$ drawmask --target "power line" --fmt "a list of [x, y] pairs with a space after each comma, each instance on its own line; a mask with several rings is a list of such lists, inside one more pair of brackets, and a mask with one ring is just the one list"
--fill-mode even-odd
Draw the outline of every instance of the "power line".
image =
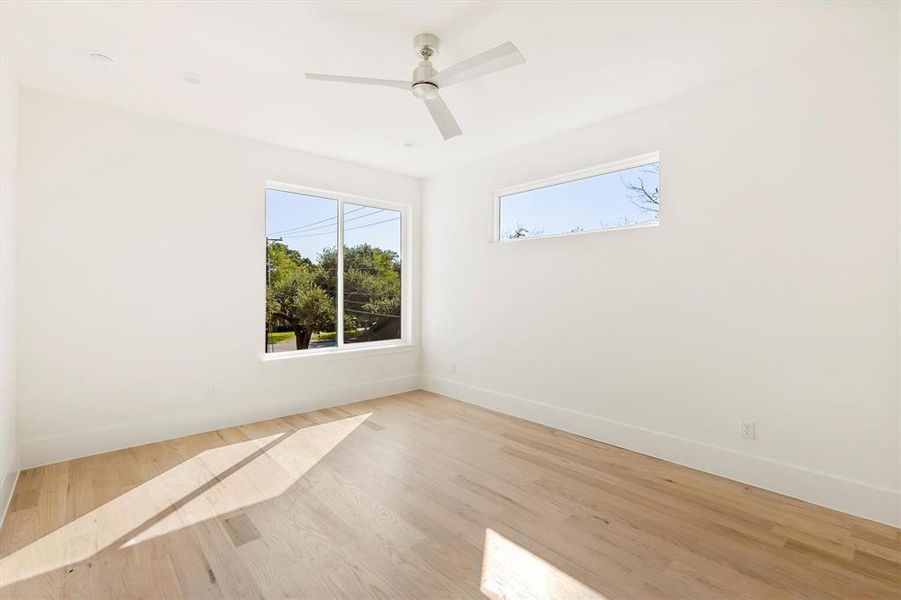
[[369, 213], [365, 215], [361, 215], [350, 219], [344, 219], [344, 223], [351, 221], [358, 220], [366, 217], [371, 216], [380, 212], [384, 212], [388, 209], [375, 209], [374, 212]]
[[[346, 222], [357, 220], [371, 216], [378, 213], [387, 210], [385, 209], [374, 209], [373, 212], [343, 220]], [[322, 225], [311, 229], [306, 231], [298, 232], [302, 234], [307, 233], [312, 233], [316, 232], [315, 230], [319, 229], [335, 227], [336, 223], [330, 223], [332, 224]], [[291, 235], [290, 235], [284, 237], [295, 237], [297, 236]]]
[[[318, 221], [278, 231], [272, 232], [268, 235], [277, 235], [277, 234], [293, 232], [298, 230], [307, 228], [311, 226], [337, 219], [337, 215]], [[345, 212], [345, 215], [369, 208], [368, 206], [361, 206], [359, 207]]]
[[[289, 233], [294, 232], [308, 228], [318, 224], [325, 223], [337, 219], [337, 215], [331, 217], [317, 221], [279, 231], [273, 232], [273, 234]], [[369, 208], [371, 207], [362, 206], [345, 213], [348, 214]]]
[[361, 225], [349, 228], [345, 228], [345, 231], [347, 231], [364, 228], [380, 224], [395, 221], [399, 221], [401, 216], [397, 216], [392, 218], [364, 225]]
[[379, 316], [393, 318], [400, 318], [400, 315], [393, 315], [389, 314], [379, 313], [364, 311], [345, 309], [345, 313], [346, 312], [357, 314], [361, 314]]
[[[343, 231], [349, 231], [373, 226], [389, 222], [401, 220], [399, 216], [394, 218], [383, 220], [368, 224], [347, 228]], [[319, 233], [311, 233], [300, 235], [284, 236], [287, 238], [298, 238], [313, 237], [327, 235], [333, 235], [337, 234], [337, 229], [332, 231], [330, 231]]]

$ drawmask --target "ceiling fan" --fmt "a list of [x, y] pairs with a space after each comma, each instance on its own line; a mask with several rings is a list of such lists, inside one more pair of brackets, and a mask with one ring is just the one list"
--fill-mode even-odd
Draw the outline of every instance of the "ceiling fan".
[[439, 93], [441, 88], [473, 79], [486, 74], [522, 64], [526, 61], [514, 44], [507, 42], [458, 63], [439, 72], [431, 63], [431, 59], [439, 53], [440, 39], [432, 34], [423, 33], [414, 37], [414, 48], [421, 61], [414, 70], [410, 81], [311, 73], [306, 73], [306, 79], [385, 86], [401, 89], [411, 90], [415, 97], [423, 100], [438, 128], [445, 140], [460, 135], [462, 131]]

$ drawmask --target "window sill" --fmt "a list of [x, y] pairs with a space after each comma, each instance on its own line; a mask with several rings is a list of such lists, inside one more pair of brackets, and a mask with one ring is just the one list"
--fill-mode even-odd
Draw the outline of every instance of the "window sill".
[[290, 351], [275, 353], [265, 353], [262, 357], [262, 362], [274, 362], [296, 358], [310, 360], [315, 359], [343, 359], [357, 357], [363, 357], [412, 352], [416, 350], [416, 345], [411, 343], [397, 342], [399, 343], [383, 344], [378, 343], [357, 348], [334, 348]]
[[517, 238], [501, 238], [495, 237], [492, 241], [497, 244], [519, 243], [542, 239], [549, 239], [578, 236], [636, 229], [657, 227], [661, 224], [659, 221], [629, 225], [573, 232], [564, 232], [552, 234], [546, 234]]

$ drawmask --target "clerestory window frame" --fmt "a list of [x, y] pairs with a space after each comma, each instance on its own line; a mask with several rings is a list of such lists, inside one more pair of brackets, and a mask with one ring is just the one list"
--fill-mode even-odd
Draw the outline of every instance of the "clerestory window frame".
[[502, 214], [504, 198], [527, 192], [563, 185], [573, 182], [608, 175], [633, 168], [660, 164], [660, 151], [654, 151], [647, 153], [586, 168], [568, 172], [499, 189], [492, 194], [492, 228], [490, 242], [500, 244], [517, 243], [543, 239], [551, 239], [572, 236], [592, 235], [607, 232], [656, 227], [661, 224], [662, 213], [658, 213], [657, 219], [653, 222], [593, 228], [577, 231], [570, 231], [513, 238], [504, 237], [502, 230]]

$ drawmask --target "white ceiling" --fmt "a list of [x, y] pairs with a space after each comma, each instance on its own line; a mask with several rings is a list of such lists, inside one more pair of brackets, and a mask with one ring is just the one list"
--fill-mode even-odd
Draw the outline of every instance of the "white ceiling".
[[[14, 56], [24, 86], [125, 108], [416, 176], [427, 176], [455, 165], [644, 106], [774, 59], [779, 55], [840, 36], [865, 7], [850, 4], [770, 3], [633, 3], [357, 2], [349, 3], [139, 2], [47, 3], [3, 1], [0, 5], [0, 36]], [[433, 32], [442, 38], [441, 54], [433, 61], [439, 69], [510, 39], [526, 57], [526, 64], [442, 91], [465, 134], [444, 143], [421, 103], [402, 90], [306, 81], [304, 71], [407, 79], [416, 63], [411, 40], [419, 32]], [[116, 64], [105, 69], [87, 59], [92, 50], [115, 56]], [[203, 74], [205, 82], [194, 86], [179, 78], [182, 71]]]

